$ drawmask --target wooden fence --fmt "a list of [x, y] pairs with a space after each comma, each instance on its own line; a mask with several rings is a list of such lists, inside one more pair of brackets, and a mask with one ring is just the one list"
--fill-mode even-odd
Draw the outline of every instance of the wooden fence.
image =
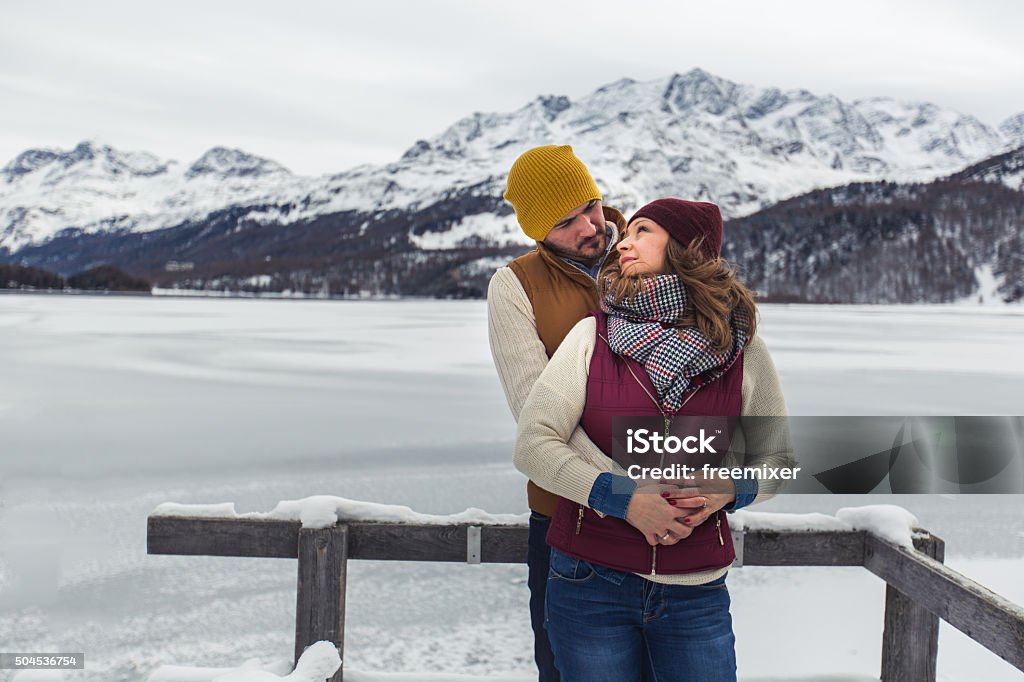
[[[914, 550], [900, 547], [866, 531], [795, 531], [753, 530], [733, 533], [738, 566], [862, 566], [887, 582], [882, 640], [881, 681], [886, 682], [935, 682], [940, 617], [1020, 670], [1024, 670], [1024, 609], [944, 565], [944, 541], [924, 531], [915, 531]], [[295, 661], [309, 644], [322, 640], [332, 641], [343, 655], [347, 561], [352, 560], [453, 562], [474, 563], [525, 563], [528, 533], [526, 526], [472, 525], [414, 525], [401, 523], [349, 522], [322, 529], [303, 529], [298, 522], [287, 521], [149, 516], [147, 546], [148, 554], [298, 558]], [[330, 681], [342, 682], [343, 667]]]

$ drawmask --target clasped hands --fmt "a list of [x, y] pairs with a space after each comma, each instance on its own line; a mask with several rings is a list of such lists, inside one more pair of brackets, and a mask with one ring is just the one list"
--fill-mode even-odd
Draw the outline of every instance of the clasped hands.
[[674, 483], [661, 479], [661, 481], [641, 484], [636, 489], [627, 508], [626, 521], [643, 533], [649, 545], [672, 545], [689, 536], [695, 528], [724, 506], [735, 500], [735, 488], [730, 480], [712, 482], [703, 480]]

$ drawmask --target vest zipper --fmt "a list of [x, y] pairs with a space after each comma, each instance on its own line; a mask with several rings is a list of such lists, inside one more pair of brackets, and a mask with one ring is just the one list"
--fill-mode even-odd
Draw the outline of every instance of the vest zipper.
[[[627, 361], [625, 366], [636, 382], [656, 407], [663, 417], [665, 429], [665, 437], [669, 437], [672, 419], [674, 415], [665, 411], [661, 404], [647, 389]], [[657, 576], [656, 571], [657, 545], [652, 547], [651, 576]], [[702, 386], [702, 385], [695, 388], [687, 397], [679, 407], [679, 411], [693, 398]], [[580, 525], [582, 521], [583, 508], [581, 505], [577, 525], [577, 535], [580, 531]], [[719, 518], [717, 522], [718, 526], [720, 544], [724, 545], [724, 541], [722, 537]], [[610, 343], [607, 338], [598, 332], [598, 336], [610, 347]], [[662, 453], [661, 462], [663, 467], [664, 453]]]
[[724, 546], [724, 539], [722, 534], [721, 523], [721, 517], [719, 512], [716, 512], [716, 526], [718, 534], [718, 538], [720, 543], [720, 545]]
[[[671, 432], [671, 425], [673, 417], [669, 414], [662, 411], [662, 414], [664, 422], [664, 433], [663, 435], [665, 439], [669, 439]], [[663, 449], [659, 459], [659, 467], [664, 468], [665, 453]]]
[[579, 535], [581, 531], [581, 527], [584, 515], [584, 506], [580, 505], [578, 509], [578, 514], [575, 531], [575, 535]]

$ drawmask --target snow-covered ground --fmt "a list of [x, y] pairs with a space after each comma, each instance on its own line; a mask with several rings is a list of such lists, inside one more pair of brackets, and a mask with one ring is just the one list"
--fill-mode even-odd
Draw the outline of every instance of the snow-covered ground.
[[[278, 502], [322, 494], [411, 507], [422, 513], [451, 514], [473, 506], [497, 514], [525, 511], [524, 480], [510, 465], [513, 426], [487, 350], [484, 303], [428, 301], [350, 302], [0, 295], [0, 651], [85, 652], [87, 670], [65, 672], [64, 680], [97, 682], [140, 681], [164, 664], [235, 668], [248, 659], [282, 660], [292, 653], [296, 568], [292, 560], [146, 556], [144, 519], [159, 503], [234, 503], [238, 513], [271, 510]], [[761, 329], [779, 368], [792, 414], [1024, 414], [1024, 363], [1017, 348], [1024, 333], [1024, 309], [1012, 307], [879, 307], [763, 306]], [[345, 665], [362, 671], [415, 671], [522, 676], [532, 668], [524, 566], [351, 563]], [[742, 676], [750, 679], [824, 675], [878, 675], [884, 584], [862, 568], [744, 568], [729, 575]], [[776, 498], [758, 511], [828, 512], [861, 504], [899, 503], [947, 541], [947, 563], [1016, 602], [1024, 604], [1024, 498], [1017, 496], [793, 497]], [[1021, 673], [945, 625], [940, 636], [939, 673], [943, 680], [1022, 680]], [[10, 682], [13, 671], [0, 671], [0, 682]]]

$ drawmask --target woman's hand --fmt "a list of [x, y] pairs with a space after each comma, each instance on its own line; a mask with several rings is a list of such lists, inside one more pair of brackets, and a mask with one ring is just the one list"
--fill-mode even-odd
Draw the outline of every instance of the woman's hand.
[[731, 480], [724, 480], [716, 480], [712, 486], [699, 482], [671, 491], [666, 499], [673, 502], [676, 509], [683, 511], [684, 515], [681, 519], [682, 523], [691, 529], [699, 525], [725, 506], [735, 501], [735, 487]]
[[632, 497], [626, 513], [626, 521], [643, 533], [649, 545], [671, 545], [690, 535], [692, 528], [682, 523], [681, 519], [686, 515], [686, 511], [678, 506], [678, 502], [674, 504], [668, 500], [680, 492], [675, 485], [653, 484], [638, 487]]

